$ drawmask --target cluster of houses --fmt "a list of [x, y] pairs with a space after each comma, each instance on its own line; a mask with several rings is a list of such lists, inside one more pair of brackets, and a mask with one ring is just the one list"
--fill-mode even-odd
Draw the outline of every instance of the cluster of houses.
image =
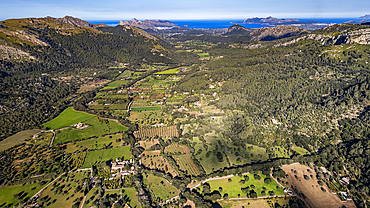
[[124, 176], [127, 176], [134, 173], [133, 169], [135, 168], [133, 167], [131, 167], [131, 170], [124, 169], [127, 164], [134, 164], [134, 160], [132, 159], [128, 160], [120, 161], [117, 159], [116, 158], [115, 162], [111, 163], [111, 172], [115, 174], [113, 174], [111, 175], [112, 179], [118, 175], [122, 178], [124, 178]]
[[79, 123], [73, 125], [73, 127], [77, 128], [78, 129], [84, 129], [88, 127], [88, 125], [86, 125], [83, 123], [79, 122]]

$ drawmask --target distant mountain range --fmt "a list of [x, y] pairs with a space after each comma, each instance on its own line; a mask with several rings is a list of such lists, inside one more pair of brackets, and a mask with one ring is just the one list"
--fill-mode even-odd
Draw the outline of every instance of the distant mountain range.
[[147, 19], [144, 21], [138, 20], [134, 18], [132, 20], [128, 21], [121, 21], [117, 24], [120, 25], [128, 25], [137, 27], [143, 29], [168, 29], [174, 27], [178, 26], [177, 25], [169, 21], [165, 20], [147, 20]]
[[366, 15], [360, 17], [357, 19], [370, 19], [370, 14], [366, 14]]

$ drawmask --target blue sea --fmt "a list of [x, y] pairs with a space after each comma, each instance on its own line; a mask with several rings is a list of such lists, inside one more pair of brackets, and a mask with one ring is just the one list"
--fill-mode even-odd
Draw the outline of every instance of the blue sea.
[[[237, 20], [168, 20], [178, 25], [186, 28], [199, 29], [221, 29], [228, 28], [236, 23], [233, 22], [241, 22], [245, 19], [239, 19]], [[328, 23], [342, 23], [347, 22], [352, 20], [357, 22], [361, 20], [360, 19], [354, 18], [342, 18], [320, 19], [316, 18], [308, 19], [302, 19], [296, 18], [302, 21], [312, 21]], [[110, 26], [114, 27], [118, 25], [119, 20], [91, 20], [93, 21], [89, 21], [89, 22], [94, 24], [103, 23]], [[257, 24], [247, 24], [237, 23], [247, 28], [256, 28], [269, 27], [269, 26]], [[122, 20], [125, 21], [127, 20]]]

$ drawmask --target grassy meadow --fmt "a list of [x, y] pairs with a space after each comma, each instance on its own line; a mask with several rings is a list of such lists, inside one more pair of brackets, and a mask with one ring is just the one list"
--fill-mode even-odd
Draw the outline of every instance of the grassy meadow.
[[129, 128], [123, 126], [115, 121], [111, 120], [102, 119], [100, 120], [96, 117], [94, 117], [87, 120], [84, 123], [90, 126], [84, 129], [80, 129], [70, 128], [64, 129], [57, 133], [55, 141], [56, 144], [58, 144], [71, 141], [84, 139], [92, 137], [98, 137], [104, 135], [112, 134], [125, 131]]
[[27, 139], [31, 139], [32, 136], [37, 133], [41, 131], [42, 130], [36, 129], [32, 129], [34, 130], [27, 130], [19, 132], [1, 141], [0, 142], [0, 151], [2, 151], [10, 148], [19, 144], [21, 144]]
[[122, 147], [107, 149], [95, 151], [89, 151], [87, 155], [84, 163], [83, 168], [87, 168], [91, 167], [92, 164], [94, 164], [110, 160], [113, 160], [120, 157], [124, 157], [125, 161], [126, 160], [131, 158], [130, 146], [126, 146]]
[[62, 113], [52, 120], [47, 122], [44, 124], [44, 128], [51, 129], [58, 129], [82, 122], [83, 122], [96, 116], [82, 112], [76, 111], [72, 108], [74, 107], [70, 107], [66, 109], [62, 112]]
[[[260, 173], [257, 175], [260, 175], [261, 179], [260, 180], [254, 179], [254, 178], [253, 174], [246, 174], [249, 178], [249, 180], [244, 182], [246, 183], [244, 184], [239, 182], [244, 179], [244, 177], [236, 176], [229, 178], [228, 178], [217, 180], [207, 181], [210, 185], [211, 189], [211, 191], [215, 190], [219, 190], [219, 187], [222, 187], [222, 191], [221, 193], [222, 197], [225, 193], [228, 193], [229, 197], [230, 198], [234, 198], [239, 197], [239, 193], [241, 197], [245, 197], [247, 193], [243, 193], [241, 189], [253, 185], [256, 187], [254, 189], [257, 194], [257, 196], [263, 196], [261, 192], [265, 186], [266, 190], [266, 194], [267, 196], [269, 191], [273, 191], [276, 195], [283, 195], [284, 193], [283, 189], [280, 187], [278, 191], [277, 189], [278, 185], [272, 178], [270, 183], [268, 184], [263, 181], [267, 177]], [[229, 182], [229, 179], [231, 179], [231, 182]]]
[[14, 186], [0, 189], [0, 207], [10, 207], [15, 206], [20, 202], [13, 196], [22, 192], [24, 193], [24, 195], [23, 199], [28, 199], [38, 192], [42, 187], [43, 186], [39, 183], [35, 183], [31, 184], [28, 184], [20, 186]]

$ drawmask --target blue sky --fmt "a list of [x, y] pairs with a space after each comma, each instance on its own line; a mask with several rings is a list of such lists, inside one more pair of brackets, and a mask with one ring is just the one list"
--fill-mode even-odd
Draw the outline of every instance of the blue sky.
[[281, 18], [339, 18], [358, 17], [370, 13], [370, 0], [229, 0], [225, 1], [217, 0], [114, 0], [61, 0], [57, 1], [53, 0], [0, 0], [0, 20], [13, 18], [40, 17], [50, 16], [55, 17], [61, 17], [68, 15], [87, 20], [128, 20], [132, 18], [143, 19], [166, 19], [170, 20], [183, 19], [243, 19], [251, 17], [264, 17], [271, 16]]

